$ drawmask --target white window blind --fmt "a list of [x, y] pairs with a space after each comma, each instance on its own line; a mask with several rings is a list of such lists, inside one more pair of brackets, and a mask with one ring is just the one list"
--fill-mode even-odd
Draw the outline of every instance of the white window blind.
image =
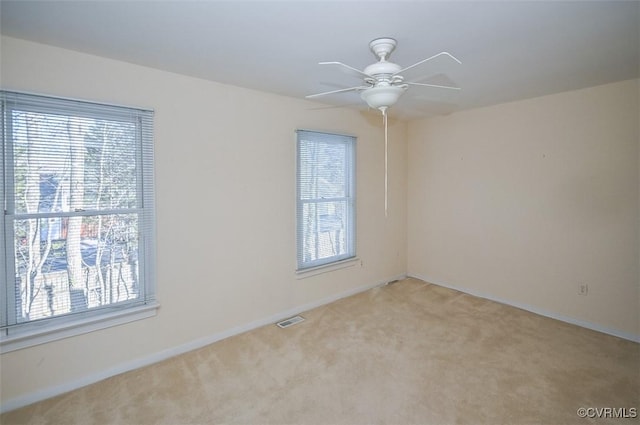
[[150, 303], [154, 300], [155, 238], [153, 167], [153, 111], [6, 91], [0, 91], [2, 110], [2, 195], [2, 274], [0, 327], [4, 336], [58, 327], [63, 323], [80, 323]]
[[302, 130], [297, 130], [297, 266], [299, 271], [355, 257], [355, 137]]

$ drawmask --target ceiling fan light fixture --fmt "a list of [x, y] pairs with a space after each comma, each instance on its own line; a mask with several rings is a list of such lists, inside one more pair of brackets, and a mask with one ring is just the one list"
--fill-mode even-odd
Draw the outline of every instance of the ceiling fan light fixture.
[[395, 104], [406, 89], [406, 86], [395, 86], [390, 85], [386, 86], [375, 86], [362, 91], [361, 96], [364, 101], [372, 108], [376, 109], [387, 108]]

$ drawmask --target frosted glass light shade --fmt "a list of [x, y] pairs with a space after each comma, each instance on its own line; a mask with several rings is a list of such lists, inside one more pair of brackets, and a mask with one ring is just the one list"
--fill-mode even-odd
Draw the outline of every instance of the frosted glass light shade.
[[406, 87], [398, 86], [377, 86], [364, 90], [361, 94], [362, 99], [372, 108], [379, 109], [385, 107], [389, 107], [396, 103], [404, 91]]

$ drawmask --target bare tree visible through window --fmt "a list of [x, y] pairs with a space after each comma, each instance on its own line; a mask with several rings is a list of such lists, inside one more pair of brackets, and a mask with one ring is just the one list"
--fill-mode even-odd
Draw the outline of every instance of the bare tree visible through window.
[[56, 112], [53, 108], [25, 108], [13, 107], [5, 118], [4, 140], [5, 160], [9, 172], [4, 196], [9, 207], [5, 219], [14, 242], [6, 250], [12, 261], [15, 290], [7, 290], [8, 325], [55, 317], [138, 300], [144, 297], [140, 284], [140, 224], [143, 214], [140, 126], [136, 119], [104, 118], [95, 113]]
[[355, 255], [354, 239], [355, 235], [354, 200], [354, 137], [304, 131], [298, 131], [298, 268], [302, 269], [341, 260]]

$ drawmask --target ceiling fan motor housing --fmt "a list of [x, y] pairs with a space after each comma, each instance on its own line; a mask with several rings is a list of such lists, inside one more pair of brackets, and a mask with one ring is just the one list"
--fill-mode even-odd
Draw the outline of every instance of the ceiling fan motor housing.
[[400, 65], [390, 62], [385, 61], [381, 61], [370, 65], [365, 68], [363, 72], [368, 75], [372, 76], [385, 75], [389, 78], [394, 74], [398, 72], [402, 69]]

